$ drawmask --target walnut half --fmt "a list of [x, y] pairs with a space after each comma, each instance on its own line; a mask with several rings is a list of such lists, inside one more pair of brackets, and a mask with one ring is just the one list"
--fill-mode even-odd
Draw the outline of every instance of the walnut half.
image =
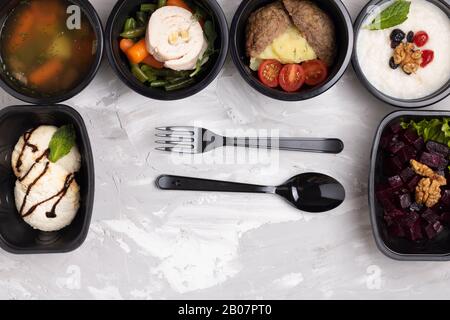
[[425, 206], [430, 208], [437, 204], [441, 197], [440, 183], [436, 180], [433, 180], [429, 178], [422, 178], [419, 182], [416, 188], [416, 196], [415, 196], [417, 204], [425, 204]]
[[418, 204], [424, 204], [428, 207], [432, 207], [438, 203], [441, 197], [441, 191], [440, 187], [447, 184], [446, 178], [436, 173], [430, 168], [426, 165], [412, 159], [410, 162], [412, 169], [418, 174], [425, 177], [421, 179], [416, 187], [416, 193], [415, 197]]

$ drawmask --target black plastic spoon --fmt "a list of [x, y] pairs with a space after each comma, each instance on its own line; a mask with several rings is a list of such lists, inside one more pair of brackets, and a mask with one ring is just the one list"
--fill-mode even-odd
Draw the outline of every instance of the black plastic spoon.
[[265, 186], [245, 184], [222, 181], [209, 180], [177, 176], [162, 175], [157, 178], [156, 183], [157, 187], [164, 190], [212, 191], [229, 192], [256, 193], [261, 193], [276, 194], [286, 199], [294, 206], [302, 211], [313, 212], [323, 212], [331, 210], [339, 206], [345, 200], [345, 191], [343, 186], [335, 179], [326, 175], [318, 173], [303, 173], [292, 178], [280, 186]]

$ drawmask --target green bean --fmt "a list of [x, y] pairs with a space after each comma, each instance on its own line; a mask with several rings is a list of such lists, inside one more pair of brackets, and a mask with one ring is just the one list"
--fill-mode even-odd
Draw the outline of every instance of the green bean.
[[131, 70], [133, 74], [137, 79], [139, 81], [143, 83], [147, 82], [149, 79], [145, 73], [140, 69], [138, 65], [134, 65], [134, 63], [131, 68]]
[[167, 81], [161, 80], [154, 80], [156, 81], [152, 81], [150, 85], [152, 87], [163, 87], [167, 85], [168, 84]]
[[156, 4], [146, 3], [142, 4], [141, 3], [140, 11], [147, 12], [152, 12], [156, 10]]
[[187, 87], [195, 83], [195, 79], [190, 78], [190, 79], [185, 80], [174, 84], [170, 84], [165, 86], [165, 90], [168, 91], [172, 91], [182, 89]]
[[124, 38], [130, 39], [139, 38], [145, 35], [146, 29], [145, 27], [139, 27], [141, 28], [136, 28], [132, 30], [127, 31], [120, 34], [121, 37]]
[[158, 0], [158, 8], [160, 8], [166, 5], [167, 1], [168, 0]]
[[156, 80], [157, 80], [157, 76], [151, 71], [153, 70], [147, 70], [149, 69], [145, 68], [146, 66], [146, 65], [142, 65], [140, 69], [146, 75], [148, 79], [147, 81], [152, 82]]
[[166, 78], [166, 80], [168, 80], [170, 84], [176, 84], [183, 81], [187, 79], [188, 78], [184, 76], [182, 77], [170, 78]]
[[164, 78], [171, 78], [186, 77], [188, 76], [190, 72], [186, 71], [177, 71], [169, 69], [159, 69], [153, 68], [147, 65], [142, 65], [143, 71], [149, 70], [155, 74], [156, 76]]
[[134, 18], [128, 18], [125, 22], [124, 28], [123, 32], [128, 32], [136, 28], [136, 22]]
[[136, 16], [138, 24], [139, 25], [142, 27], [142, 26], [146, 26], [146, 25], [148, 21], [148, 17], [147, 13], [142, 11], [138, 11], [136, 14]]

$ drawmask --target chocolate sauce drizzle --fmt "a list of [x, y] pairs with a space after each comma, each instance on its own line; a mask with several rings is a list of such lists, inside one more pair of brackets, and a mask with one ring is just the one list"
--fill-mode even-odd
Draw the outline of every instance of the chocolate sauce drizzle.
[[33, 133], [36, 129], [37, 128], [35, 128], [28, 131], [23, 134], [24, 144], [22, 148], [15, 166], [17, 171], [20, 173], [21, 171], [21, 167], [23, 163], [22, 160], [26, 147], [30, 147], [31, 148], [33, 153], [37, 152], [38, 150], [37, 146], [30, 143], [29, 141]]
[[[31, 215], [38, 207], [56, 198], [57, 198], [50, 211], [46, 213], [47, 218], [57, 218], [56, 209], [59, 204], [67, 193], [67, 192], [75, 178], [74, 174], [70, 174], [66, 177], [63, 188], [56, 194], [47, 199], [40, 202], [34, 205], [24, 213], [23, 212], [29, 195], [32, 189], [43, 176], [45, 175], [49, 168], [50, 163], [51, 162], [47, 161], [44, 170], [40, 174], [28, 187], [26, 193], [24, 197], [23, 202], [19, 211], [20, 215], [24, 218]], [[32, 135], [36, 128], [35, 128], [24, 133], [23, 137], [24, 141], [24, 144], [20, 153], [16, 164], [16, 168], [19, 173], [21, 172], [21, 166], [23, 165], [22, 158], [27, 147], [31, 148], [31, 152], [35, 153], [39, 151], [37, 146], [30, 143], [29, 141]], [[38, 163], [43, 159], [48, 157], [50, 153], [50, 149], [48, 148], [38, 157], [28, 171], [22, 176], [18, 178], [18, 181], [21, 182], [28, 176], [37, 163]]]
[[65, 182], [63, 188], [56, 194], [47, 199], [40, 202], [32, 206], [26, 213], [22, 215], [22, 217], [26, 217], [32, 214], [39, 206], [48, 202], [56, 198], [58, 198], [56, 202], [54, 204], [49, 212], [46, 212], [46, 216], [49, 218], [56, 218], [56, 214], [55, 212], [58, 205], [67, 193], [67, 192], [75, 178], [74, 174], [70, 174], [66, 177]]

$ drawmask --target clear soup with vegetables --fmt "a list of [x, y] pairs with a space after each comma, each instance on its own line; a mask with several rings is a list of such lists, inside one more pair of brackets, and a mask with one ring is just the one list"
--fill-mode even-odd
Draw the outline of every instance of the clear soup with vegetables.
[[86, 76], [94, 62], [96, 50], [96, 36], [90, 23], [80, 7], [68, 1], [60, 0], [29, 0], [20, 2], [8, 16], [3, 27], [0, 41], [2, 68], [10, 80], [27, 93], [38, 96], [50, 96], [62, 94], [76, 87]]

